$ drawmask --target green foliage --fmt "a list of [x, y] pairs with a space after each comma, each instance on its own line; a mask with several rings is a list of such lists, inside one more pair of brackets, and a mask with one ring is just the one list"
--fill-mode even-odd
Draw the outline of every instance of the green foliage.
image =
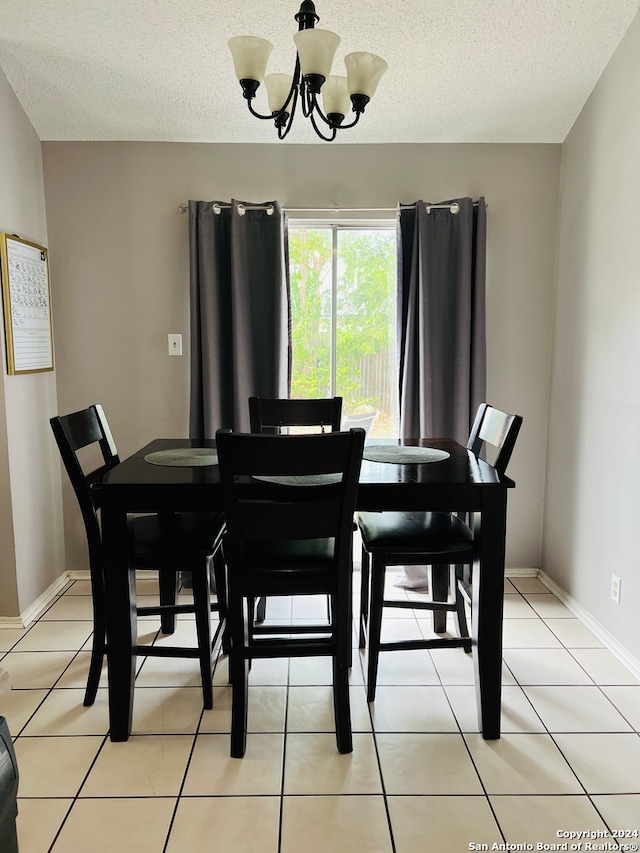
[[291, 290], [292, 339], [293, 372], [291, 393], [293, 397], [322, 397], [330, 395], [330, 344], [331, 322], [330, 304], [331, 294], [330, 264], [331, 256], [331, 231], [291, 229], [289, 235]]
[[[337, 238], [336, 367], [336, 392], [344, 397], [346, 411], [354, 411], [370, 405], [379, 408], [383, 401], [364, 396], [360, 371], [364, 359], [394, 357], [395, 325], [395, 233], [387, 229], [354, 229], [339, 229]], [[292, 313], [293, 367], [292, 396], [327, 396], [330, 392], [331, 315], [332, 281], [331, 277], [332, 233], [330, 228], [292, 229], [290, 233], [290, 258]]]

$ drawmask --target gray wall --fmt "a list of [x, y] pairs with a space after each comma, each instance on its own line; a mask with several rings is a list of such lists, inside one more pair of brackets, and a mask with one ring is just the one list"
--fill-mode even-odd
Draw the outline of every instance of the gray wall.
[[[178, 205], [188, 199], [281, 200], [287, 207], [394, 208], [398, 202], [484, 195], [488, 203], [488, 400], [524, 416], [524, 427], [509, 471], [519, 484], [509, 499], [508, 565], [533, 568], [540, 565], [542, 505], [552, 324], [557, 201], [560, 145], [225, 145], [141, 143], [43, 143], [43, 157], [51, 257], [59, 407], [67, 412], [99, 400], [106, 408], [121, 454], [128, 454], [153, 437], [186, 435], [188, 403], [188, 240], [186, 216], [178, 214]], [[65, 501], [67, 564], [70, 569], [84, 566], [85, 552], [79, 520], [67, 490]], [[185, 342], [183, 359], [167, 356], [167, 333], [182, 332]]]
[[[640, 16], [629, 29], [563, 146], [560, 202], [556, 316], [551, 393], [543, 565], [548, 574], [617, 639], [636, 659], [640, 659], [637, 607], [640, 596], [640, 567], [636, 540], [640, 508], [640, 278], [638, 197], [640, 188]], [[611, 573], [622, 578], [620, 606], [610, 600]]]
[[[47, 421], [57, 411], [56, 388], [56, 372], [13, 376], [7, 375], [3, 327], [0, 331], [0, 357], [2, 364], [0, 375], [0, 618], [10, 622], [26, 611], [64, 572], [64, 555], [59, 457]], [[40, 141], [2, 72], [0, 73], [0, 229], [46, 246], [48, 242], [45, 212], [41, 146]]]

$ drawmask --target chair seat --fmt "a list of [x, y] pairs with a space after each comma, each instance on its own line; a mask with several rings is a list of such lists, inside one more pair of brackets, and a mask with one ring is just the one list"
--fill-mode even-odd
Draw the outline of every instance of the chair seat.
[[400, 512], [386, 511], [382, 513], [372, 512], [360, 512], [357, 516], [364, 547], [369, 553], [382, 552], [392, 554], [441, 555], [444, 562], [456, 562], [445, 558], [457, 558], [471, 554], [473, 550], [473, 534], [470, 527], [453, 514], [442, 512]]
[[246, 552], [247, 561], [251, 572], [263, 569], [279, 569], [300, 570], [309, 569], [333, 571], [335, 564], [335, 539], [292, 540], [269, 542], [249, 543]]
[[246, 582], [250, 584], [257, 596], [274, 595], [287, 595], [292, 593], [321, 594], [332, 594], [336, 589], [334, 543], [334, 539], [315, 539], [313, 540], [293, 540], [270, 542], [248, 543], [244, 553]]
[[133, 546], [136, 560], [148, 558], [155, 561], [175, 563], [177, 557], [186, 560], [190, 558], [201, 559], [203, 554], [213, 554], [219, 545], [224, 529], [224, 513], [167, 513], [165, 514], [140, 516], [133, 518]]

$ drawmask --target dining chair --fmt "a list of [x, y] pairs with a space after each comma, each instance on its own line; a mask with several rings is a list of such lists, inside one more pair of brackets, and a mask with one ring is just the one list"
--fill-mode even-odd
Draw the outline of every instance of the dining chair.
[[281, 433], [291, 427], [315, 428], [320, 431], [339, 431], [341, 427], [342, 397], [320, 398], [264, 398], [256, 396], [249, 398], [250, 429], [252, 433]]
[[[250, 431], [254, 433], [281, 434], [293, 427], [319, 431], [341, 431], [342, 397], [322, 398], [265, 398], [254, 396], [249, 398]], [[266, 615], [266, 598], [258, 599], [256, 610], [256, 623], [262, 623]]]
[[377, 420], [380, 413], [377, 411], [350, 415], [344, 415], [342, 419], [341, 429], [345, 430], [351, 428], [358, 427], [362, 427], [368, 435]]
[[[467, 653], [472, 652], [465, 607], [470, 601], [470, 575], [465, 576], [464, 567], [472, 564], [477, 551], [471, 520], [449, 512], [359, 512], [357, 517], [362, 540], [361, 595], [359, 629], [359, 646], [368, 650], [367, 675], [367, 701], [374, 701], [375, 696], [379, 656], [380, 651], [425, 649], [444, 647], [462, 647]], [[522, 423], [522, 417], [497, 410], [485, 402], [479, 406], [467, 443], [467, 449], [477, 456], [489, 447], [493, 447], [491, 463], [500, 475], [505, 473]], [[384, 608], [405, 608], [433, 611], [435, 633], [445, 633], [447, 613], [453, 613], [457, 624], [457, 636], [410, 640], [381, 641], [382, 621]], [[415, 596], [410, 600], [387, 599], [384, 592], [386, 568], [401, 565], [431, 566], [430, 600], [426, 601]]]
[[[130, 567], [139, 570], [158, 571], [159, 605], [137, 607], [137, 616], [160, 615], [162, 633], [174, 634], [177, 614], [195, 614], [197, 647], [178, 647], [159, 645], [134, 646], [131, 653], [151, 656], [197, 658], [199, 662], [205, 708], [213, 708], [212, 675], [215, 649], [224, 629], [225, 615], [225, 569], [221, 546], [224, 529], [224, 514], [204, 513], [173, 513], [134, 516], [130, 521]], [[50, 423], [83, 518], [88, 548], [94, 631], [84, 706], [92, 705], [96, 696], [104, 658], [108, 650], [105, 626], [105, 606], [102, 543], [99, 517], [92, 499], [91, 484], [98, 481], [120, 461], [112, 434], [101, 404], [95, 404], [83, 410], [51, 418]], [[193, 603], [178, 604], [179, 573], [190, 570], [193, 580]], [[217, 602], [211, 602], [210, 570], [213, 569], [217, 590]], [[211, 610], [219, 613], [219, 623], [213, 637], [211, 631]]]
[[[231, 757], [243, 757], [246, 747], [248, 703], [248, 674], [251, 660], [266, 658], [326, 656], [332, 657], [334, 706], [337, 746], [340, 753], [352, 752], [352, 740], [349, 697], [349, 668], [351, 644], [351, 589], [353, 519], [365, 434], [361, 428], [345, 432], [304, 435], [235, 434], [229, 431], [218, 431], [216, 438], [226, 526], [223, 547], [228, 573], [229, 678], [232, 688]], [[272, 596], [328, 595], [331, 603], [326, 620], [309, 623], [252, 625], [251, 606], [256, 598]]]

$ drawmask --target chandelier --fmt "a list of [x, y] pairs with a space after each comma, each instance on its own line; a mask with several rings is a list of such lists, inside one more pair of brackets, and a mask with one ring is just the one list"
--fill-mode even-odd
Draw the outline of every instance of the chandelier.
[[[265, 39], [254, 36], [237, 36], [228, 41], [236, 72], [251, 114], [260, 119], [274, 120], [279, 139], [284, 139], [291, 129], [299, 97], [304, 117], [309, 118], [317, 136], [326, 141], [333, 141], [338, 131], [353, 127], [357, 124], [387, 67], [385, 60], [369, 52], [355, 52], [345, 55], [346, 76], [330, 75], [331, 67], [340, 39], [334, 32], [314, 27], [319, 20], [312, 0], [303, 0], [298, 13], [294, 16], [300, 30], [293, 36], [297, 51], [293, 76], [279, 73], [265, 75], [266, 67], [273, 45]], [[252, 102], [263, 79], [267, 92], [269, 115], [262, 115], [255, 110]], [[355, 117], [346, 124], [344, 120], [351, 107]], [[322, 108], [319, 100], [322, 95]]]

